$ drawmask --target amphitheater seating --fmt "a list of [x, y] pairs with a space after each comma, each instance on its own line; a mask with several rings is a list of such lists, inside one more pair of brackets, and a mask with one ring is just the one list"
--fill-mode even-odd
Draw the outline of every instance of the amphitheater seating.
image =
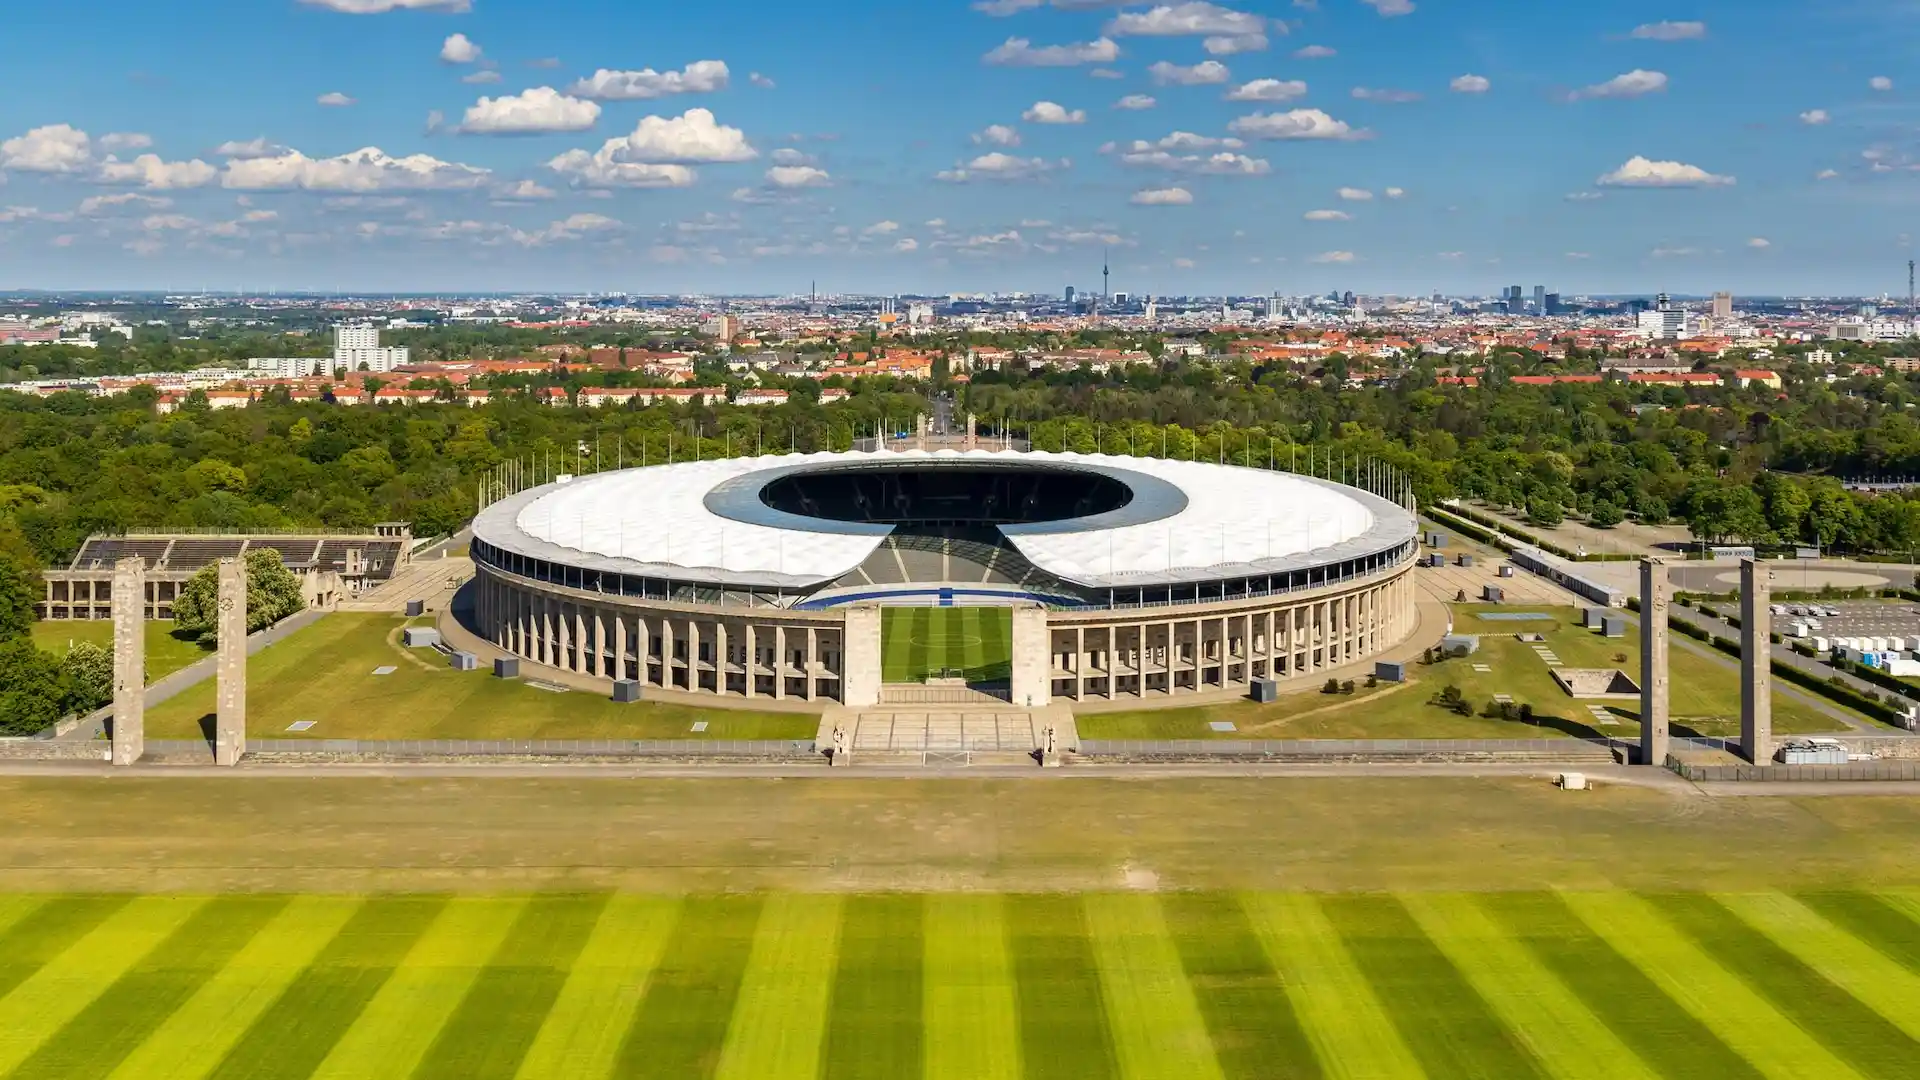
[[180, 538], [173, 542], [167, 560], [167, 569], [177, 571], [188, 571], [200, 569], [223, 558], [239, 556], [246, 544], [245, 538]]
[[282, 563], [292, 568], [303, 568], [312, 565], [320, 545], [319, 539], [308, 537], [260, 537], [249, 540], [246, 551], [272, 550], [280, 555]]

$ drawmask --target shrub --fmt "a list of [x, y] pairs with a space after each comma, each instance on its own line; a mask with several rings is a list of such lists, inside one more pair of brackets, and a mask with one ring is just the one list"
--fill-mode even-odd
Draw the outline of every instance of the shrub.
[[1336, 679], [1329, 679], [1323, 687], [1322, 693], [1328, 695], [1340, 694], [1340, 682]]

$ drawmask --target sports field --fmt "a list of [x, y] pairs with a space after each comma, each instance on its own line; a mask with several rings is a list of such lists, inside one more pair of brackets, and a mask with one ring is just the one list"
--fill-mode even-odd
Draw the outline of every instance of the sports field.
[[950, 670], [974, 682], [1004, 681], [1011, 676], [1011, 610], [1004, 607], [915, 607], [884, 609], [882, 625], [882, 655], [883, 681], [891, 683], [919, 682]]
[[1525, 892], [1496, 894], [841, 894], [433, 896], [19, 896], [0, 899], [0, 1074], [12, 1078], [528, 1077], [939, 1078], [1543, 1077], [1602, 1078], [1913, 1077], [1920, 1044], [1920, 896], [1846, 891], [1725, 895]]

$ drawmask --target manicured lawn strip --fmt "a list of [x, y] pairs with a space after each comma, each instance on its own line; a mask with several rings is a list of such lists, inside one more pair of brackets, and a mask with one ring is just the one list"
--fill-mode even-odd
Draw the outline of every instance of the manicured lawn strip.
[[287, 904], [285, 898], [237, 896], [213, 899], [200, 907], [154, 950], [112, 984], [87, 1009], [52, 1035], [11, 1074], [11, 1080], [102, 1076], [140, 1045], [211, 976], [217, 972]]
[[1894, 899], [1857, 891], [1821, 891], [1799, 893], [1797, 898], [1822, 916], [1900, 964], [1911, 973], [1920, 974], [1920, 918], [1916, 918], [1920, 913], [1904, 906]]
[[[204, 649], [195, 641], [173, 637], [175, 624], [170, 621], [148, 621], [144, 631], [145, 673], [147, 683], [151, 684], [172, 673], [213, 655], [211, 649]], [[38, 648], [63, 658], [77, 642], [93, 644], [112, 652], [113, 624], [111, 620], [52, 620], [33, 623], [31, 635]]]
[[932, 613], [930, 609], [917, 608], [910, 610], [907, 620], [909, 638], [908, 647], [908, 664], [907, 677], [909, 681], [917, 681], [923, 678], [930, 672], [933, 658], [932, 637]]
[[606, 895], [578, 896], [559, 895], [534, 897], [520, 912], [498, 950], [489, 959], [413, 1074], [423, 1080], [508, 1080], [515, 1075], [566, 982], [567, 976], [606, 904]]
[[1359, 967], [1383, 1000], [1390, 1004], [1394, 1021], [1429, 1075], [1452, 1078], [1545, 1076], [1531, 1052], [1499, 1020], [1443, 953], [1430, 941], [1397, 898], [1380, 894], [1321, 897], [1321, 905]]
[[727, 1080], [813, 1080], [819, 1073], [827, 1029], [843, 903], [838, 896], [781, 894], [765, 900], [714, 1076]]
[[924, 935], [923, 1014], [925, 1080], [1017, 1080], [1020, 1076], [1018, 1004], [1006, 933], [1002, 897], [992, 894], [926, 897]]
[[526, 903], [525, 899], [477, 898], [451, 899], [443, 912], [419, 939], [314, 1073], [315, 1080], [357, 1080], [372, 1076], [405, 1076], [415, 1069], [505, 937]]
[[839, 961], [833, 984], [831, 1015], [821, 1073], [828, 1080], [891, 1080], [920, 1073], [922, 1061], [924, 899], [916, 894], [850, 897], [845, 903], [839, 936]]
[[1887, 956], [1796, 900], [1781, 893], [1717, 895], [1716, 900], [1753, 928], [1864, 1006], [1868, 1007], [1911, 1039], [1920, 1038], [1920, 1019], [1912, 1005], [1920, 1000], [1920, 976], [1907, 970], [1898, 960]]
[[608, 902], [541, 1030], [521, 1063], [518, 1075], [529, 1080], [552, 1077], [592, 1078], [612, 1076], [622, 1038], [651, 979], [652, 972], [677, 921], [680, 904], [679, 899], [638, 896], [614, 896]]
[[[295, 897], [221, 969], [213, 974], [138, 1047], [118, 1064], [110, 1080], [145, 1080], [158, 1075], [181, 1080], [198, 1080], [212, 1072], [257, 1019], [263, 1015], [363, 906], [359, 899], [328, 897]], [[323, 1017], [308, 1017], [305, 1023], [323, 1027]]]
[[1230, 1079], [1280, 1077], [1308, 1080], [1322, 1076], [1321, 1067], [1278, 974], [1274, 970], [1236, 897], [1215, 893], [1167, 893], [1162, 898], [1165, 917], [1187, 979], [1205, 1022], [1221, 1073]]
[[0, 1001], [0, 1076], [12, 1072], [52, 1035], [83, 1013], [105, 990], [142, 961], [207, 902], [199, 898], [144, 897], [133, 900], [50, 960]]
[[[14, 925], [29, 917], [46, 902], [46, 898], [40, 896], [24, 895], [0, 895], [0, 941], [5, 941], [5, 935]], [[6, 962], [0, 958], [0, 963]]]
[[[1804, 1031], [1752, 987], [1719, 963], [1715, 955], [1664, 918], [1657, 903], [1634, 892], [1562, 893], [1561, 897], [1575, 915], [1617, 952], [1647, 975], [1672, 1001], [1720, 1036], [1758, 1072], [1780, 1080], [1810, 1077], [1846, 1077], [1854, 1072], [1811, 1035]], [[1669, 1075], [1727, 1075], [1676, 1073], [1669, 1067]]]
[[754, 895], [688, 899], [619, 1050], [615, 1075], [623, 1078], [652, 1077], [674, 1080], [713, 1076], [740, 991], [743, 972], [751, 952], [763, 901]]
[[1097, 970], [1080, 899], [1074, 896], [1017, 895], [1007, 897], [1005, 912], [1020, 1009], [1021, 1055], [1027, 1080], [1094, 1080], [1118, 1075]]
[[1662, 1075], [1643, 1061], [1523, 944], [1508, 935], [1469, 895], [1409, 894], [1400, 899], [1434, 945], [1442, 951], [1507, 1027], [1542, 1061], [1550, 1074], [1562, 1080], [1654, 1080]]
[[1756, 932], [1713, 898], [1695, 894], [1666, 894], [1648, 898], [1674, 923], [1799, 1026], [1865, 1077], [1911, 1077], [1916, 1055], [1920, 1055], [1920, 1045], [1885, 1018], [1816, 971], [1766, 934]]
[[970, 677], [978, 681], [991, 681], [1011, 678], [1011, 610], [1003, 607], [973, 609], [980, 613], [981, 627], [978, 635], [983, 643], [980, 647], [981, 654], [976, 663], [976, 670]]
[[213, 1072], [214, 1080], [260, 1080], [309, 1076], [329, 1054], [445, 907], [443, 898], [374, 898], [360, 907], [319, 954], [250, 1025]]
[[1345, 1080], [1425, 1076], [1388, 1016], [1388, 1007], [1377, 996], [1316, 900], [1306, 894], [1252, 894], [1241, 898], [1251, 924], [1289, 996], [1326, 1075]]
[[1170, 938], [1158, 899], [1151, 894], [1094, 894], [1085, 899], [1086, 916], [1121, 1074], [1132, 1080], [1225, 1080], [1213, 1053], [1207, 1027], [1183, 969], [1178, 950]]
[[0, 1002], [50, 961], [125, 905], [128, 898], [108, 896], [55, 896], [46, 898], [14, 921], [0, 936]]

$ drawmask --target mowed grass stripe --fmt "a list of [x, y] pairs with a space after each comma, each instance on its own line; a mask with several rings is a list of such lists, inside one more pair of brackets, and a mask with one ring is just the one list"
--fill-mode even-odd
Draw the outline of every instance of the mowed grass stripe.
[[980, 637], [982, 641], [980, 659], [976, 661], [978, 671], [974, 678], [984, 681], [993, 681], [1011, 678], [1011, 609], [1000, 607], [974, 609], [981, 614], [981, 628]]
[[309, 1077], [353, 1024], [422, 935], [446, 907], [444, 898], [376, 898], [363, 903], [270, 1006], [259, 1012], [211, 1074], [217, 1080], [273, 1080]]
[[1910, 973], [1920, 974], [1920, 909], [1910, 909], [1893, 898], [1858, 892], [1812, 892], [1799, 894], [1798, 899], [1825, 918], [1871, 946], [1881, 954], [1899, 963]]
[[1221, 1073], [1232, 1080], [1254, 1077], [1318, 1078], [1322, 1074], [1319, 1063], [1282, 984], [1236, 896], [1216, 893], [1167, 893], [1160, 902], [1183, 969], [1205, 1023]]
[[[179, 1080], [199, 1080], [215, 1069], [235, 1044], [339, 932], [362, 905], [358, 899], [326, 897], [297, 897], [292, 900], [234, 956], [114, 1069], [110, 1080], [139, 1080], [164, 1075]], [[309, 1017], [305, 1023], [318, 1024], [321, 1019]]]
[[890, 1080], [919, 1074], [922, 1064], [923, 966], [924, 900], [917, 894], [850, 897], [844, 906], [839, 933], [839, 959], [833, 982], [831, 1014], [821, 1075], [829, 1080]]
[[1018, 996], [1021, 1055], [1028, 1080], [1096, 1080], [1117, 1075], [1097, 968], [1080, 899], [1072, 896], [1007, 896], [1005, 912]]
[[1241, 898], [1251, 924], [1286, 989], [1326, 1076], [1354, 1080], [1424, 1076], [1421, 1068], [1388, 1016], [1388, 1011], [1354, 961], [1319, 905], [1311, 896], [1295, 894], [1257, 894]]
[[670, 898], [615, 896], [609, 901], [517, 1074], [525, 1080], [552, 1077], [580, 1078], [587, 1080], [612, 1076], [622, 1039], [649, 983], [655, 966], [678, 919], [680, 902]]
[[1359, 967], [1382, 1000], [1390, 1004], [1392, 1016], [1405, 1041], [1430, 1076], [1448, 1078], [1545, 1076], [1532, 1052], [1505, 1026], [1441, 951], [1431, 942], [1398, 899], [1384, 894], [1322, 897], [1321, 905]]
[[[30, 916], [46, 903], [46, 898], [41, 896], [8, 894], [0, 896], [0, 941], [4, 941], [8, 932], [16, 924]], [[4, 959], [0, 957], [0, 963], [5, 963]]]
[[0, 937], [0, 1002], [45, 965], [128, 903], [125, 897], [89, 896], [56, 896], [47, 898], [21, 915]]
[[754, 941], [763, 900], [750, 896], [689, 898], [619, 1049], [615, 1074], [623, 1078], [656, 1077], [680, 1080], [713, 1076], [740, 990], [741, 981]]
[[1552, 1075], [1567, 1080], [1651, 1080], [1662, 1074], [1641, 1059], [1524, 945], [1512, 938], [1470, 896], [1408, 895], [1401, 900], [1431, 941], [1443, 952], [1510, 1031], [1525, 1042]]
[[47, 962], [0, 1001], [0, 1076], [13, 1071], [50, 1037], [86, 1010], [99, 996], [184, 924], [207, 901], [169, 897], [134, 899]]
[[400, 1077], [413, 1072], [528, 902], [522, 898], [462, 898], [452, 899], [392, 973], [314, 1073], [315, 1080], [362, 1080], [367, 1077]]
[[11, 1074], [12, 1080], [103, 1076], [144, 1041], [210, 977], [221, 969], [287, 904], [284, 897], [217, 897], [200, 907], [150, 953], [103, 992], [88, 1009], [59, 1029]]
[[1669, 1076], [1759, 1080], [1761, 1074], [1694, 1014], [1677, 1006], [1647, 973], [1623, 956], [1575, 915], [1560, 895], [1552, 893], [1487, 894], [1476, 899], [1479, 906], [1491, 914], [1512, 938], [1523, 943], [1607, 1028], [1645, 1062], [1654, 1063]]
[[1920, 1044], [1883, 1016], [1822, 975], [1766, 933], [1758, 933], [1715, 898], [1695, 894], [1667, 894], [1648, 898], [1676, 925], [1692, 936], [1699, 945], [1771, 1002], [1781, 1012], [1865, 1077], [1911, 1077]]
[[574, 896], [538, 896], [523, 907], [498, 950], [491, 957], [433, 1043], [413, 1076], [424, 1080], [507, 1080], [515, 1075], [566, 982], [569, 973], [607, 902], [606, 895]]
[[1008, 951], [1002, 896], [993, 894], [927, 897], [925, 910], [923, 994], [924, 1080], [1015, 1080], [1020, 1077], [1019, 1016], [1012, 966]]
[[1208, 1031], [1181, 963], [1179, 951], [1170, 938], [1159, 900], [1151, 894], [1108, 894], [1087, 896], [1084, 906], [1121, 1074], [1132, 1080], [1225, 1080], [1214, 1056]]
[[1909, 1039], [1920, 1038], [1920, 1018], [1913, 1006], [1920, 1001], [1920, 976], [1793, 898], [1777, 893], [1716, 896], [1718, 901], [1746, 923], [1789, 952], [1808, 967], [1901, 1030]]
[[[1603, 893], [1568, 893], [1561, 896], [1569, 909], [1616, 952], [1643, 971], [1664, 994], [1714, 1032], [1724, 1036], [1728, 1045], [1761, 1074], [1780, 1079], [1816, 1077], [1838, 1079], [1858, 1075], [1740, 978], [1723, 968], [1711, 953], [1662, 917], [1657, 906], [1635, 893], [1616, 891]], [[1733, 1075], [1677, 1073], [1668, 1065], [1669, 1075]]]
[[810, 1080], [819, 1074], [828, 1021], [843, 902], [833, 895], [779, 895], [766, 899], [714, 1075], [722, 1080]]

